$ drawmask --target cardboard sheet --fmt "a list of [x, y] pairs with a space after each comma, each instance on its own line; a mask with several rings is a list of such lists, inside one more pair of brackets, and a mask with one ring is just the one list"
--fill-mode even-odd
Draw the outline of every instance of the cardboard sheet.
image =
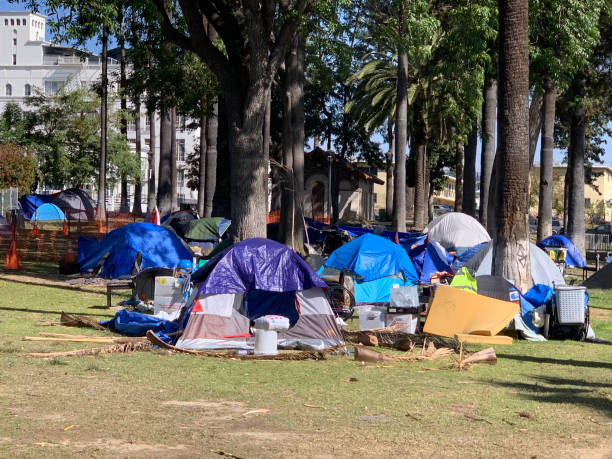
[[511, 302], [503, 301], [472, 293], [448, 286], [440, 285], [436, 290], [424, 327], [423, 332], [451, 338], [456, 334], [473, 334], [493, 336], [500, 332], [512, 320], [519, 310], [519, 305]]
[[499, 335], [491, 336], [486, 336], [467, 334], [456, 334], [455, 337], [458, 341], [468, 343], [486, 344], [497, 345], [510, 345], [514, 342], [510, 336]]

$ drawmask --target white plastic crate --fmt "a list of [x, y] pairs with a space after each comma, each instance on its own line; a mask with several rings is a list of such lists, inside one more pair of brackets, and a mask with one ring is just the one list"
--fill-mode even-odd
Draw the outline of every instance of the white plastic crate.
[[578, 286], [564, 286], [555, 288], [557, 318], [560, 325], [577, 325], [584, 324], [585, 320], [585, 309], [584, 302], [586, 287]]

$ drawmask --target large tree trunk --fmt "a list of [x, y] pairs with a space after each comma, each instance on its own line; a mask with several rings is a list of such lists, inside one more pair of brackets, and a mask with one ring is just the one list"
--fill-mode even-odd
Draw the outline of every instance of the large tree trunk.
[[134, 114], [135, 120], [135, 151], [138, 161], [138, 174], [136, 178], [134, 190], [134, 198], [132, 211], [135, 216], [142, 216], [142, 208], [141, 204], [142, 198], [142, 181], [141, 162], [142, 144], [141, 121], [141, 110], [140, 101], [138, 98], [135, 102]]
[[530, 270], [529, 243], [527, 228], [529, 163], [529, 99], [528, 0], [499, 0], [499, 47], [500, 95], [499, 106], [501, 145], [498, 153], [500, 166], [497, 171], [496, 222], [496, 231], [493, 235], [492, 273], [513, 281], [519, 291], [526, 292], [532, 283]]
[[[406, 52], [400, 52], [398, 59], [397, 82], [397, 96], [395, 120], [395, 176], [393, 210], [393, 230], [402, 232], [406, 232], [406, 153], [407, 131], [407, 81], [408, 59]], [[403, 14], [399, 30], [404, 30]]]
[[174, 211], [178, 209], [178, 174], [177, 163], [178, 159], [177, 154], [177, 149], [176, 130], [177, 126], [176, 121], [176, 108], [172, 108], [171, 113], [171, 183], [171, 211]]
[[426, 155], [426, 137], [425, 124], [420, 104], [414, 107], [414, 140], [413, 144], [416, 150], [415, 161], [415, 183], [414, 206], [414, 223], [415, 229], [419, 231], [423, 229], [425, 225], [425, 205], [427, 198], [425, 191], [425, 177]]
[[105, 206], [106, 190], [106, 176], [107, 146], [107, 111], [108, 89], [108, 64], [107, 60], [108, 42], [108, 28], [103, 25], [102, 42], [101, 96], [100, 120], [101, 125], [100, 140], [99, 174], [98, 181], [98, 199], [96, 215], [98, 220], [102, 220], [106, 218]]
[[[120, 27], [118, 38], [118, 42], [120, 50], [120, 87], [121, 91], [120, 95], [121, 119], [121, 133], [127, 142], [127, 97], [126, 90], [127, 92], [126, 63], [125, 36], [124, 30], [123, 9], [123, 5], [121, 5], [118, 10], [118, 20]], [[121, 179], [120, 212], [124, 213], [130, 212], [128, 196], [129, 192], [127, 176], [122, 174]]]
[[566, 235], [574, 244], [583, 257], [585, 257], [585, 227], [584, 204], [584, 185], [585, 131], [585, 112], [584, 108], [580, 103], [572, 113], [570, 131], [570, 142], [568, 154], [571, 157], [569, 173], [568, 173], [570, 181], [568, 185], [568, 207], [567, 228]]
[[266, 103], [266, 107], [265, 111], [262, 137], [262, 149], [266, 166], [268, 173], [265, 180], [266, 198], [266, 212], [270, 212], [272, 208], [271, 199], [272, 201], [272, 192], [273, 186], [271, 174], [272, 170], [270, 166], [270, 150], [271, 136], [270, 132], [271, 112], [271, 94], [272, 90], [270, 90], [268, 99]]
[[160, 146], [158, 175], [157, 198], [157, 204], [160, 215], [166, 215], [170, 213], [172, 209], [172, 110], [167, 105], [166, 99], [162, 96], [162, 101], [160, 107]]
[[464, 150], [464, 156], [465, 166], [463, 176], [463, 192], [462, 211], [467, 214], [473, 217], [476, 217], [476, 160], [478, 137], [478, 130], [476, 125], [468, 137], [468, 142]]
[[463, 146], [458, 142], [455, 149], [456, 152], [455, 157], [455, 171], [456, 175], [455, 186], [455, 199], [454, 208], [455, 212], [462, 212], [463, 194]]
[[536, 91], [533, 95], [529, 109], [529, 168], [531, 169], [533, 166], [537, 145], [541, 130], [543, 121], [542, 116], [543, 97], [541, 93]]
[[497, 116], [497, 81], [493, 80], [485, 88], [483, 107], [482, 126], [481, 172], [480, 183], [480, 194], [479, 217], [481, 224], [487, 227], [488, 216], [489, 192], [493, 167], [495, 156], [495, 128]]
[[206, 108], [206, 100], [203, 96], [201, 100], [200, 128], [199, 159], [199, 178], [198, 187], [197, 210], [200, 217], [205, 217], [205, 207], [206, 193], [205, 189], [206, 185], [206, 172], [207, 150], [206, 129], [207, 125]]
[[543, 100], [542, 111], [542, 141], [540, 153], [540, 181], [539, 190], [538, 213], [537, 241], [541, 241], [552, 234], [552, 202], [553, 180], [553, 158], [555, 110], [556, 90], [552, 82], [547, 81]]
[[[425, 152], [425, 163], [424, 174], [425, 172], [424, 180], [425, 190], [424, 194], [426, 200], [424, 204], [425, 208], [426, 224], [433, 219], [433, 187], [431, 183], [430, 164], [430, 155], [428, 154], [428, 150], [426, 147]], [[430, 198], [432, 198], [431, 201], [432, 205], [430, 207]]]
[[155, 111], [149, 111], [148, 115], [149, 121], [149, 143], [148, 166], [147, 207], [147, 213], [151, 213], [155, 208], [157, 204], [156, 183], [157, 172], [156, 149], [156, 120]]
[[385, 214], [385, 219], [389, 219], [392, 218], [393, 212], [393, 180], [394, 164], [393, 160], [394, 144], [393, 122], [391, 118], [388, 120], [387, 131], [387, 136], [389, 148], [385, 156], [386, 162], [386, 191]]

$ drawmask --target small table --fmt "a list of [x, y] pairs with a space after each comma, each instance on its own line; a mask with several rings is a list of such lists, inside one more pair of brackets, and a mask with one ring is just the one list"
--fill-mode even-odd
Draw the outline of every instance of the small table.
[[107, 307], [110, 308], [112, 304], [111, 297], [113, 290], [131, 290], [133, 293], [134, 285], [131, 279], [127, 279], [125, 280], [120, 280], [112, 281], [106, 284]]

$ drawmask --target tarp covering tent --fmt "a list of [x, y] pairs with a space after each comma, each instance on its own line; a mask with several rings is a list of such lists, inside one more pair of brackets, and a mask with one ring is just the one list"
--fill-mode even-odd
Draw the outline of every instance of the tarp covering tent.
[[206, 218], [202, 218], [193, 220], [189, 223], [189, 227], [185, 234], [185, 239], [197, 241], [204, 241], [217, 240], [222, 237], [231, 225], [231, 221], [222, 217], [210, 217]]
[[76, 220], [85, 221], [94, 218], [95, 212], [95, 204], [91, 197], [83, 190], [75, 188], [64, 190], [54, 195], [51, 202], [61, 209], [69, 220]]
[[52, 201], [52, 195], [32, 194], [34, 195], [23, 195], [19, 200], [19, 204], [22, 211], [23, 217], [26, 220], [30, 220], [35, 211], [41, 206]]
[[580, 254], [571, 240], [562, 235], [552, 235], [537, 243], [537, 246], [544, 250], [549, 247], [561, 247], [567, 249], [565, 256], [565, 265], [568, 267], [579, 267], [581, 268], [587, 266], [583, 258]]
[[442, 272], [452, 273], [453, 271], [450, 266], [452, 258], [444, 248], [438, 242], [432, 241], [425, 245], [418, 245], [407, 253], [416, 268], [420, 283], [428, 284], [435, 273]]
[[602, 268], [586, 279], [582, 284], [584, 286], [588, 288], [608, 289], [612, 289], [612, 263], [608, 263]]
[[162, 226], [173, 229], [179, 237], [183, 238], [189, 229], [190, 223], [197, 218], [192, 212], [184, 210], [178, 211], [171, 214], [162, 219]]
[[323, 289], [327, 286], [296, 253], [282, 244], [263, 238], [255, 238], [242, 241], [224, 250], [193, 274], [192, 279], [198, 286], [197, 300], [190, 306], [189, 317], [183, 333], [177, 342], [178, 347], [193, 349], [233, 348], [251, 348], [254, 340], [249, 333], [250, 322], [261, 316], [272, 314], [288, 317], [291, 325], [288, 331], [279, 333], [278, 342], [280, 347], [320, 349], [343, 344], [343, 338]]
[[458, 212], [449, 212], [438, 217], [431, 221], [425, 228], [423, 232], [427, 234], [429, 241], [435, 241], [439, 243], [447, 250], [454, 250], [459, 253], [481, 243], [490, 241], [491, 239], [485, 228], [474, 218], [466, 214]]
[[192, 254], [177, 235], [169, 229], [149, 223], [132, 223], [120, 227], [110, 232], [99, 242], [94, 238], [87, 239], [82, 237], [78, 237], [78, 260], [82, 272], [90, 271], [102, 263], [101, 277], [117, 278], [131, 275], [135, 263], [140, 252], [140, 268], [159, 267], [173, 268], [178, 266], [182, 260], [192, 260]]
[[[534, 284], [544, 284], [554, 288], [555, 285], [565, 285], [564, 279], [559, 269], [546, 253], [533, 244], [530, 244], [531, 275]], [[492, 243], [489, 242], [469, 260], [464, 265], [477, 276], [486, 275], [490, 275], [492, 267]]]
[[55, 205], [51, 203], [46, 203], [39, 206], [36, 210], [32, 215], [31, 220], [36, 221], [43, 221], [60, 220], [62, 221], [66, 219], [65, 215], [60, 208]]
[[366, 303], [370, 304], [388, 302], [390, 290], [393, 285], [415, 285], [418, 281], [418, 276], [414, 266], [403, 247], [377, 235], [366, 233], [332, 252], [319, 272], [323, 275], [334, 273], [329, 270], [348, 270], [356, 275], [354, 296], [357, 303]]

